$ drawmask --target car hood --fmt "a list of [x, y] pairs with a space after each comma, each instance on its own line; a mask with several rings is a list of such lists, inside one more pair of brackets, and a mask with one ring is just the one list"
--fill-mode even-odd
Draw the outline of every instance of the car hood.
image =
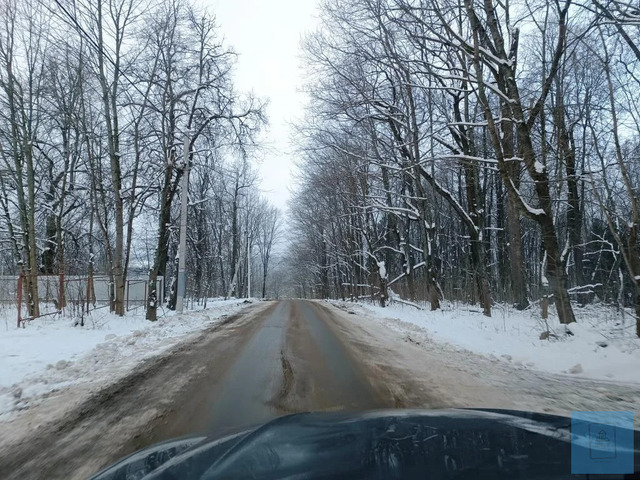
[[[174, 440], [149, 447], [130, 456], [97, 475], [94, 480], [208, 479], [355, 478], [389, 479], [412, 478], [443, 478], [470, 479], [525, 478], [529, 479], [580, 478], [571, 474], [571, 418], [522, 411], [465, 409], [439, 410], [389, 410], [353, 413], [347, 412], [303, 413], [281, 417], [258, 427], [221, 438], [193, 437]], [[640, 465], [640, 453], [635, 449], [635, 466]], [[638, 478], [632, 475], [607, 478]], [[634, 432], [637, 446], [640, 432]]]

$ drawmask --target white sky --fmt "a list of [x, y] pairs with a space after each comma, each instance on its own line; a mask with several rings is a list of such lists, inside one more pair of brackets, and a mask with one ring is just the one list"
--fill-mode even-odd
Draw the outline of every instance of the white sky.
[[243, 91], [252, 91], [258, 96], [269, 99], [268, 115], [270, 124], [267, 132], [262, 136], [265, 147], [260, 156], [259, 172], [262, 179], [261, 189], [273, 204], [285, 210], [292, 182], [291, 175], [293, 155], [288, 122], [301, 118], [305, 97], [299, 90], [302, 85], [299, 46], [302, 35], [312, 30], [315, 24], [317, 0], [203, 0], [215, 15], [227, 45], [233, 48], [239, 55], [236, 73], [236, 89]]

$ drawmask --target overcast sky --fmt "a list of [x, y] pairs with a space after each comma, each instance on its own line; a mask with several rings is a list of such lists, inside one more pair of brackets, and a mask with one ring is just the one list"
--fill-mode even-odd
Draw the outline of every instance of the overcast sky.
[[288, 122], [301, 116], [305, 96], [300, 92], [302, 73], [299, 68], [299, 47], [301, 36], [315, 26], [317, 0], [205, 0], [214, 13], [227, 44], [239, 54], [236, 76], [236, 85], [239, 90], [252, 90], [256, 95], [270, 99], [268, 114], [270, 123], [269, 130], [263, 137], [267, 146], [261, 155], [259, 170], [262, 181], [261, 188], [264, 193], [275, 205], [284, 210], [289, 196], [288, 190], [291, 186], [291, 173], [293, 157]]

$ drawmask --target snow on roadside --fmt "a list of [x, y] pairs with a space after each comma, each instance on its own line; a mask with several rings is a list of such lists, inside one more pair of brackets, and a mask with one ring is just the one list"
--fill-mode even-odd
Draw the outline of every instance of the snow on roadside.
[[[623, 315], [611, 307], [596, 305], [574, 308], [577, 322], [568, 326], [568, 334], [551, 311], [547, 323], [540, 318], [539, 312], [531, 310], [522, 312], [499, 305], [494, 306], [492, 317], [485, 317], [479, 309], [459, 304], [445, 303], [441, 311], [418, 310], [413, 307], [396, 303], [384, 308], [361, 302], [357, 305], [385, 325], [397, 331], [411, 330], [406, 324], [418, 327], [434, 340], [442, 342], [492, 358], [497, 358], [518, 368], [535, 370], [578, 377], [627, 383], [640, 383], [640, 339], [635, 337], [635, 322], [629, 314]], [[347, 302], [333, 302], [345, 309], [353, 309], [354, 304]], [[541, 333], [548, 330], [551, 334], [548, 339], [540, 339]]]
[[146, 321], [142, 308], [121, 318], [103, 309], [94, 311], [86, 318], [84, 327], [74, 326], [74, 320], [68, 318], [45, 317], [31, 321], [23, 328], [18, 328], [5, 322], [5, 328], [0, 330], [0, 420], [6, 420], [12, 412], [26, 408], [36, 403], [46, 395], [66, 387], [82, 383], [96, 386], [114, 381], [123, 376], [143, 360], [160, 353], [175, 345], [190, 335], [196, 334], [246, 306], [242, 299], [209, 301], [206, 310], [198, 309], [179, 315], [169, 312], [156, 322]]

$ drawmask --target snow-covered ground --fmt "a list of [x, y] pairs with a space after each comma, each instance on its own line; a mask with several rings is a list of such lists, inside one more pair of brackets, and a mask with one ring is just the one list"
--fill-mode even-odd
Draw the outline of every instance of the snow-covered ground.
[[[505, 362], [519, 368], [592, 379], [640, 384], [640, 340], [635, 335], [635, 320], [628, 314], [623, 314], [608, 306], [594, 305], [574, 309], [577, 321], [566, 328], [559, 323], [551, 308], [547, 322], [541, 319], [538, 310], [521, 311], [498, 305], [493, 308], [493, 317], [485, 317], [477, 307], [446, 302], [441, 310], [432, 312], [427, 309], [419, 310], [411, 306], [395, 303], [385, 308], [362, 302], [357, 304], [370, 317], [397, 331], [412, 331], [417, 327], [434, 340]], [[334, 302], [343, 308], [353, 308], [354, 304], [349, 302]], [[541, 334], [548, 330], [551, 334], [548, 339], [540, 339]]]
[[17, 328], [13, 322], [11, 312], [5, 309], [4, 314], [11, 319], [0, 323], [0, 420], [4, 420], [14, 411], [23, 409], [37, 402], [45, 396], [65, 387], [82, 383], [95, 387], [115, 381], [125, 375], [144, 359], [154, 356], [229, 316], [247, 305], [242, 299], [209, 301], [206, 310], [196, 306], [189, 312], [179, 316], [169, 311], [156, 322], [147, 322], [143, 308], [121, 317], [108, 313], [108, 309], [98, 309], [85, 318], [85, 327], [74, 326], [75, 320], [65, 317], [44, 317], [29, 322], [25, 328]]

